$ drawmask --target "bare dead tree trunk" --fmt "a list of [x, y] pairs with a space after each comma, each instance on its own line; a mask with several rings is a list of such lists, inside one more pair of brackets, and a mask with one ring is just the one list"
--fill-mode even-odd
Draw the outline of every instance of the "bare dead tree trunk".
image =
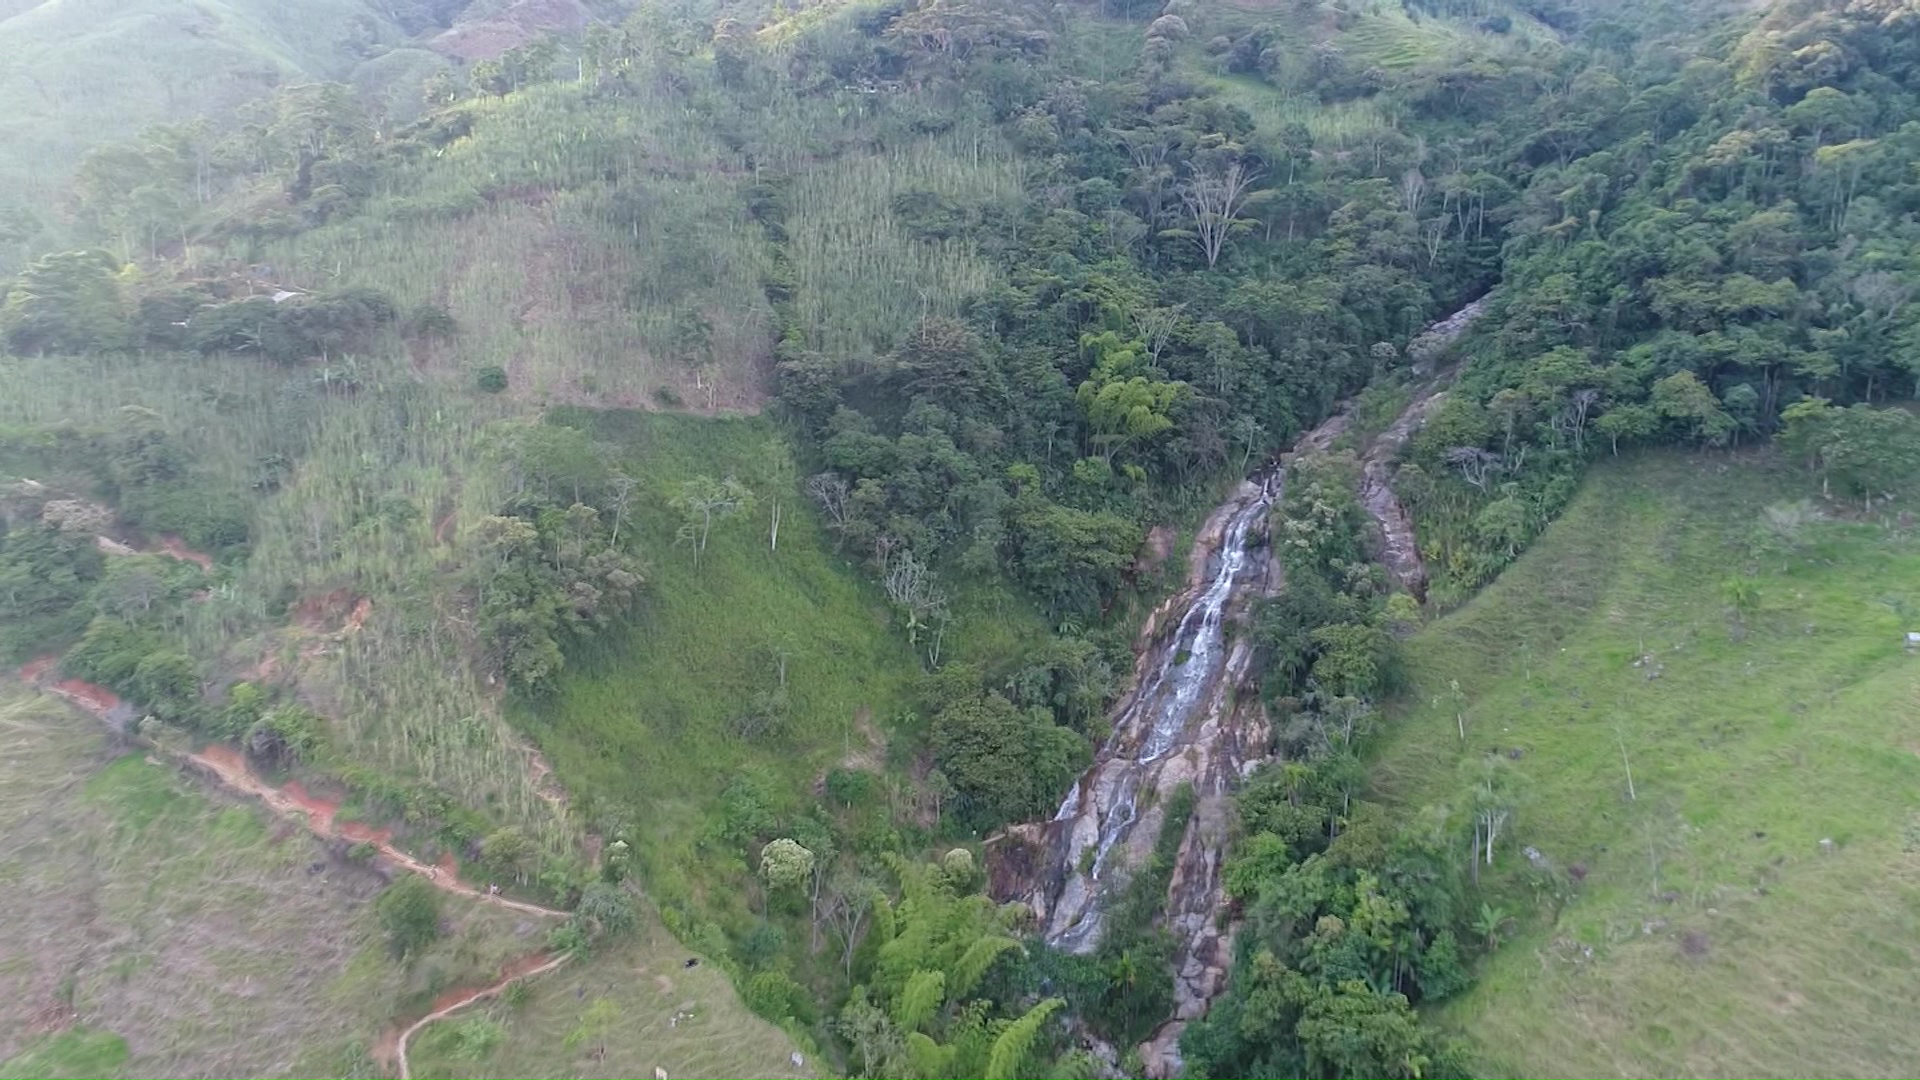
[[1193, 226], [1195, 241], [1210, 268], [1215, 267], [1238, 222], [1238, 214], [1245, 206], [1251, 186], [1259, 176], [1237, 162], [1217, 174], [1196, 172], [1190, 181], [1180, 186], [1179, 193]]

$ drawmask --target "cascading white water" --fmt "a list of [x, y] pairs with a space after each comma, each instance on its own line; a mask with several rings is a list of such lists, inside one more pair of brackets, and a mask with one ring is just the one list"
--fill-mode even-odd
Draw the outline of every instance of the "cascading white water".
[[[1258, 704], [1237, 699], [1236, 692], [1250, 686], [1253, 658], [1250, 642], [1228, 638], [1224, 628], [1247, 598], [1281, 586], [1263, 549], [1248, 542], [1283, 489], [1284, 473], [1277, 469], [1241, 488], [1209, 517], [1196, 544], [1191, 590], [1173, 633], [1156, 637], [1141, 653], [1135, 687], [1115, 712], [1113, 733], [1049, 821], [1015, 826], [988, 842], [990, 871], [996, 899], [1021, 899], [1037, 913], [1046, 942], [1065, 951], [1086, 953], [1098, 945], [1112, 876], [1150, 853], [1151, 845], [1139, 831], [1158, 820], [1158, 800], [1189, 784], [1196, 795], [1192, 819], [1174, 858], [1164, 923], [1174, 937], [1174, 1012], [1140, 1048], [1150, 1077], [1180, 1076], [1179, 1035], [1225, 987], [1232, 958], [1233, 925], [1222, 897], [1224, 855], [1231, 829], [1231, 793], [1265, 751], [1265, 716]], [[1391, 503], [1389, 458], [1419, 425], [1453, 376], [1436, 368], [1450, 345], [1486, 308], [1477, 300], [1429, 328], [1407, 348], [1418, 385], [1407, 409], [1370, 452], [1366, 506], [1385, 533], [1389, 569], [1416, 593], [1424, 579], [1408, 523], [1381, 510]], [[1296, 442], [1288, 456], [1326, 452], [1347, 428], [1344, 409]]]
[[[1216, 718], [1231, 709], [1232, 678], [1225, 677], [1232, 648], [1223, 627], [1236, 601], [1264, 574], [1264, 552], [1249, 549], [1248, 541], [1284, 488], [1285, 470], [1277, 466], [1221, 510], [1230, 516], [1218, 528], [1219, 543], [1173, 635], [1159, 646], [1157, 660], [1115, 718], [1114, 729], [1093, 765], [1066, 795], [1052, 820], [1056, 835], [1065, 834], [1066, 873], [1047, 908], [1045, 938], [1054, 948], [1085, 953], [1098, 944], [1116, 851], [1142, 852], [1141, 843], [1127, 841], [1154, 797], [1168, 793], [1187, 773], [1173, 757], [1184, 751], [1211, 769], [1204, 797], [1222, 799], [1241, 763], [1235, 758], [1221, 759], [1210, 752], [1222, 729]], [[1408, 347], [1416, 372], [1422, 374], [1486, 307], [1477, 300], [1429, 328]], [[1301, 439], [1293, 452], [1324, 451], [1345, 428], [1344, 411]], [[1416, 396], [1410, 415], [1432, 401], [1447, 378], [1436, 375]], [[1388, 543], [1412, 547], [1389, 528]]]
[[[1227, 608], [1246, 579], [1259, 568], [1256, 554], [1248, 550], [1248, 539], [1280, 493], [1282, 475], [1277, 469], [1230, 519], [1201, 590], [1185, 612], [1158, 665], [1128, 709], [1120, 715], [1100, 756], [1102, 765], [1068, 793], [1055, 816], [1056, 821], [1070, 820], [1082, 812], [1082, 787], [1098, 781], [1113, 791], [1100, 814], [1093, 859], [1087, 875], [1096, 890], [1068, 925], [1054, 927], [1047, 937], [1050, 944], [1067, 951], [1084, 952], [1096, 945], [1102, 917], [1103, 891], [1098, 889], [1114, 849], [1126, 838], [1139, 817], [1138, 801], [1142, 771], [1182, 746], [1207, 692], [1217, 689], [1227, 650], [1224, 627]], [[1071, 853], [1079, 861], [1086, 844]]]

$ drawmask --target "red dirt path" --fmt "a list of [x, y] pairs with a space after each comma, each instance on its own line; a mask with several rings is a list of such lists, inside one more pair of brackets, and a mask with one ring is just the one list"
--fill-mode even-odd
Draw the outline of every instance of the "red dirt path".
[[503, 967], [500, 979], [485, 987], [450, 990], [438, 997], [426, 1015], [403, 1028], [390, 1029], [373, 1049], [374, 1060], [396, 1071], [401, 1080], [412, 1080], [407, 1054], [407, 1046], [412, 1037], [426, 1026], [478, 1001], [496, 996], [514, 982], [546, 973], [563, 965], [571, 959], [571, 953], [554, 954], [532, 953], [510, 961]]
[[[242, 752], [230, 746], [212, 743], [196, 753], [175, 753], [178, 758], [215, 777], [226, 789], [260, 799], [270, 810], [283, 818], [300, 820], [317, 836], [370, 844], [395, 866], [423, 876], [440, 889], [524, 913], [564, 919], [570, 914], [484, 892], [457, 879], [458, 865], [451, 852], [444, 852], [437, 864], [428, 864], [392, 846], [392, 831], [362, 823], [337, 821], [340, 803], [311, 793], [297, 780], [276, 789], [254, 773]], [[374, 1050], [376, 1060], [397, 1071], [402, 1080], [411, 1080], [406, 1044], [421, 1028], [477, 1001], [496, 996], [512, 983], [552, 971], [570, 960], [571, 954], [532, 953], [507, 962], [496, 981], [484, 987], [449, 990], [435, 1000], [427, 1015], [409, 1025], [390, 1029]], [[102, 720], [121, 700], [109, 690], [74, 678], [47, 685], [46, 678], [57, 666], [57, 656], [34, 659], [19, 670], [21, 680], [57, 695]]]
[[[213, 777], [229, 790], [260, 799], [274, 814], [303, 821], [308, 829], [322, 838], [340, 838], [373, 845], [383, 857], [399, 868], [424, 876], [443, 890], [524, 913], [566, 919], [570, 913], [498, 896], [458, 880], [455, 857], [445, 852], [437, 864], [429, 864], [393, 846], [391, 831], [360, 823], [335, 821], [340, 803], [311, 794], [300, 781], [290, 781], [283, 787], [274, 787], [254, 773], [243, 753], [230, 746], [212, 743], [199, 751], [174, 755]], [[66, 680], [47, 686], [44, 680], [55, 659], [42, 657], [19, 670], [24, 680], [59, 696], [100, 719], [121, 702], [110, 690], [79, 680]]]

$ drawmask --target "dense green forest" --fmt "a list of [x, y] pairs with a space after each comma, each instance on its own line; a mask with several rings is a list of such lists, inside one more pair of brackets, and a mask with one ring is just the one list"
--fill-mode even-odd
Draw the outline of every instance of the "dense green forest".
[[[1294, 467], [1270, 526], [1287, 585], [1249, 619], [1275, 756], [1242, 790], [1223, 882], [1241, 926], [1228, 990], [1181, 1040], [1191, 1075], [1431, 1076], [1472, 1070], [1474, 1047], [1425, 1016], [1467, 989], [1506, 921], [1478, 881], [1516, 798], [1497, 758], [1459, 776], [1442, 822], [1397, 819], [1367, 791], [1378, 704], [1404, 689], [1402, 639], [1497, 577], [1569, 504], [1589, 463], [1647, 447], [1779, 447], [1831, 497], [1868, 510], [1911, 493], [1920, 429], [1901, 405], [1920, 384], [1920, 11], [1908, 1], [1783, 0], [1769, 7], [1563, 1], [927, 3], [579, 5], [581, 30], [518, 33], [484, 56], [427, 48], [507, 5], [375, 4], [277, 42], [322, 50], [231, 101], [194, 96], [143, 131], [99, 130], [57, 183], [37, 178], [0, 206], [0, 520], [0, 658], [42, 657], [133, 702], [148, 736], [236, 741], [265, 769], [339, 786], [356, 812], [551, 903], [592, 906], [633, 889], [732, 976], [746, 1004], [857, 1076], [1061, 1075], [1094, 1069], [1094, 1039], [1118, 1064], [1171, 1012], [1164, 866], [1140, 866], [1098, 951], [1066, 956], [1032, 938], [1027, 912], [990, 902], [976, 842], [1005, 825], [1047, 818], [1105, 739], [1144, 614], [1184, 580], [1182, 540], [1231, 485], [1343, 409], [1346, 441]], [[1433, 579], [1416, 597], [1377, 567], [1354, 457], [1426, 380], [1422, 329], [1481, 296], [1487, 311], [1440, 364], [1461, 373], [1394, 470]], [[60, 14], [30, 4], [0, 22], [0, 43]]]

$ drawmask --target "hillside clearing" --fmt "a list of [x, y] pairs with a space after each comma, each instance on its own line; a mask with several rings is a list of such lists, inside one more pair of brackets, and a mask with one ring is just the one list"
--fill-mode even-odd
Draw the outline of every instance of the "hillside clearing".
[[[1563, 518], [1495, 585], [1409, 642], [1411, 685], [1378, 761], [1379, 792], [1408, 815], [1458, 798], [1462, 759], [1503, 754], [1522, 781], [1513, 820], [1490, 873], [1519, 922], [1475, 989], [1439, 1015], [1475, 1038], [1487, 1075], [1897, 1075], [1920, 1056], [1908, 1006], [1920, 988], [1920, 663], [1902, 647], [1920, 612], [1920, 542], [1908, 526], [1829, 520], [1767, 529], [1767, 510], [1804, 498], [1810, 483], [1768, 459], [1655, 455], [1598, 467]], [[1733, 577], [1748, 581], [1744, 614], [1729, 601]]]
[[[0, 691], [0, 878], [12, 899], [0, 938], [0, 1076], [66, 1075], [355, 1074], [368, 1067], [366, 1051], [390, 1016], [453, 985], [474, 979], [536, 943], [544, 925], [515, 914], [455, 901], [444, 910], [452, 929], [408, 970], [391, 961], [369, 902], [384, 884], [377, 871], [249, 808], [207, 798], [191, 779], [142, 755], [115, 756], [103, 727], [54, 700], [7, 682]], [[125, 1050], [105, 1055], [117, 1038]]]

